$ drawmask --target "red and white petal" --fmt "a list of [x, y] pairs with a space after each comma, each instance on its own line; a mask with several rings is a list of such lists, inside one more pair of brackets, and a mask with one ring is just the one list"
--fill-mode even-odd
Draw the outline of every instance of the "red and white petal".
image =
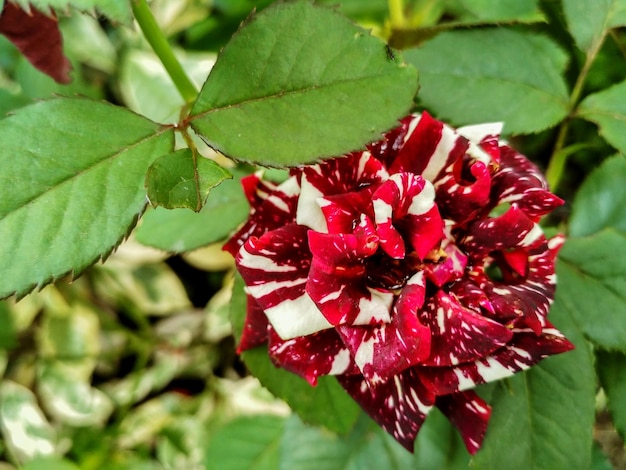
[[[370, 220], [374, 218], [374, 212], [372, 202], [372, 195], [374, 190], [377, 185], [372, 185], [362, 190], [351, 192], [333, 196], [326, 196], [317, 200], [326, 221], [327, 229], [327, 233], [337, 234], [338, 233], [353, 233], [355, 229], [362, 221], [363, 216]], [[371, 233], [375, 233], [374, 224], [370, 222], [372, 230]]]
[[453, 282], [462, 279], [465, 274], [465, 270], [468, 258], [455, 244], [445, 241], [442, 247], [444, 259], [432, 264], [427, 264], [424, 269], [429, 281], [441, 288], [445, 284]]
[[244, 351], [267, 343], [268, 337], [268, 320], [263, 310], [252, 296], [247, 295], [247, 303], [246, 316], [242, 333], [237, 349], [238, 354]]
[[427, 390], [421, 382], [416, 369], [411, 368], [376, 386], [369, 386], [363, 377], [356, 375], [343, 375], [336, 377], [347, 392], [369, 415], [375, 421], [409, 451], [413, 451], [414, 441], [420, 428], [433, 405], [436, 397]]
[[296, 177], [291, 177], [278, 186], [262, 180], [255, 174], [242, 179], [242, 184], [247, 197], [251, 204], [251, 212], [249, 218], [231, 239], [225, 243], [223, 249], [235, 256], [243, 244], [251, 237], [257, 237], [267, 232], [291, 223], [295, 222], [300, 187]]
[[269, 332], [269, 356], [276, 365], [302, 377], [314, 387], [317, 383], [318, 377], [326, 375], [338, 375], [346, 373], [354, 373], [358, 372], [348, 350], [333, 328], [305, 336], [283, 340], [272, 330]]
[[298, 201], [296, 221], [300, 224], [322, 233], [328, 232], [325, 218], [319, 205], [318, 200], [323, 197], [352, 192], [385, 180], [388, 176], [386, 171], [381, 162], [371, 156], [368, 151], [349, 154], [344, 157], [327, 160], [319, 164], [302, 167], [300, 199]]
[[368, 325], [389, 322], [393, 296], [391, 292], [371, 288], [366, 285], [366, 269], [364, 260], [374, 254], [378, 247], [378, 238], [374, 235], [324, 234], [309, 230], [309, 245], [312, 255], [312, 261], [308, 276], [306, 291], [322, 313], [331, 324], [336, 326], [344, 324], [355, 325]]
[[514, 203], [532, 219], [536, 221], [542, 216], [550, 212], [564, 203], [562, 199], [549, 192], [547, 183], [537, 166], [521, 154], [508, 146], [501, 147], [502, 164], [493, 177], [493, 191], [498, 204], [507, 203]]
[[410, 123], [404, 143], [390, 169], [390, 173], [407, 172], [422, 176], [431, 182], [435, 182], [442, 171], [465, 154], [469, 146], [469, 141], [448, 126], [433, 118], [426, 112], [420, 115], [415, 115]]
[[517, 205], [513, 204], [506, 212], [498, 217], [479, 220], [469, 225], [468, 234], [462, 241], [462, 245], [467, 253], [475, 255], [485, 254], [498, 250], [505, 250], [513, 248], [529, 247], [538, 242], [544, 236], [541, 227], [528, 217]]
[[391, 323], [378, 326], [340, 326], [336, 328], [343, 341], [348, 347], [358, 367], [367, 381], [372, 385], [386, 380], [412, 366], [420, 363], [430, 355], [430, 330], [419, 322], [417, 312], [424, 302], [425, 284], [423, 273], [418, 273], [407, 282], [394, 307], [393, 316]]
[[406, 253], [404, 244], [403, 235], [408, 239], [417, 253], [422, 258], [439, 243], [443, 235], [443, 223], [434, 202], [435, 192], [432, 184], [421, 177], [410, 173], [396, 173], [377, 188], [373, 195], [373, 203], [377, 233], [380, 239], [380, 246], [391, 258], [402, 259]]
[[574, 347], [559, 331], [549, 324], [538, 337], [531, 329], [513, 329], [513, 339], [506, 345], [489, 356], [469, 364], [463, 364], [453, 367], [428, 367], [420, 368], [420, 374], [424, 383], [431, 392], [437, 395], [443, 395], [472, 389], [481, 384], [496, 381], [527, 369], [536, 364], [546, 357], [571, 350]]
[[468, 152], [484, 163], [489, 163], [488, 159], [494, 164], [499, 164], [500, 158], [499, 138], [504, 124], [500, 122], [495, 122], [461, 127], [457, 129], [458, 133], [466, 138], [473, 144], [477, 146], [489, 156], [487, 157], [479, 152], [473, 151]]
[[307, 228], [293, 223], [264, 234], [261, 238], [251, 237], [238, 252], [235, 260], [237, 267], [246, 285], [246, 292], [253, 297], [264, 311], [273, 327], [283, 339], [310, 334], [331, 326], [306, 294], [305, 290], [311, 257], [306, 238]]
[[500, 324], [481, 315], [461, 305], [456, 298], [440, 290], [427, 301], [420, 314], [420, 319], [422, 323], [430, 328], [432, 336], [431, 341], [431, 355], [421, 363], [426, 366], [452, 366], [473, 361], [487, 356], [507, 343], [513, 336], [510, 330]]
[[469, 161], [460, 158], [441, 178], [437, 183], [436, 190], [438, 206], [444, 218], [451, 219], [459, 223], [463, 223], [473, 218], [490, 204], [491, 182], [491, 175], [488, 166], [480, 161]]
[[[533, 329], [538, 335], [546, 324], [546, 320], [554, 294], [556, 282], [555, 265], [557, 253], [564, 242], [563, 236], [556, 236], [548, 241], [544, 240], [525, 252], [527, 257], [524, 265], [522, 260], [512, 260], [518, 265], [515, 274], [517, 278], [510, 282], [500, 282], [490, 279], [486, 274], [484, 269], [478, 269], [471, 272], [470, 276], [480, 287], [488, 297], [498, 318], [505, 320], [517, 319], [515, 325], [525, 325]], [[520, 276], [518, 271], [525, 267], [525, 276]], [[502, 267], [502, 272], [506, 273], [506, 267]], [[521, 256], [521, 252], [516, 252], [517, 256]]]
[[437, 397], [436, 405], [442, 412], [459, 431], [466, 447], [469, 453], [473, 456], [480, 448], [485, 436], [491, 413], [491, 407], [473, 391], [466, 391]]

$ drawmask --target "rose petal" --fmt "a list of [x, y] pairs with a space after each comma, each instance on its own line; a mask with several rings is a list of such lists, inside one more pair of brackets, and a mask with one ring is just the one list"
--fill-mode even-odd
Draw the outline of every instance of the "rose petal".
[[454, 297], [439, 290], [426, 304], [420, 315], [421, 322], [430, 328], [432, 336], [431, 349], [431, 354], [422, 364], [429, 366], [452, 366], [476, 360], [487, 356], [508, 342], [513, 335], [510, 330], [496, 322], [488, 319], [461, 305]]
[[325, 375], [336, 375], [359, 371], [355, 367], [349, 352], [338, 335], [334, 330], [325, 330], [306, 336], [283, 340], [272, 330], [269, 335], [269, 356], [275, 364], [302, 377], [315, 387], [318, 377]]
[[465, 154], [469, 146], [469, 141], [441, 122], [434, 119], [425, 111], [422, 115], [415, 115], [413, 119], [409, 124], [408, 132], [404, 143], [390, 169], [390, 173], [407, 172], [422, 176], [431, 182], [435, 182], [440, 172]]
[[539, 337], [530, 329], [513, 329], [513, 338], [509, 343], [489, 356], [469, 364], [464, 364], [454, 367], [428, 367], [420, 368], [420, 374], [426, 387], [433, 393], [437, 395], [444, 395], [461, 391], [472, 389], [479, 384], [496, 381], [527, 369], [536, 364], [543, 358], [568, 351], [574, 347], [561, 333], [548, 323]]
[[424, 269], [429, 280], [439, 287], [441, 287], [445, 284], [461, 279], [464, 275], [468, 257], [454, 244], [446, 241], [442, 247], [442, 254], [445, 258], [433, 264], [427, 264]]
[[393, 293], [368, 287], [366, 283], [366, 272], [364, 259], [374, 254], [378, 247], [378, 238], [374, 235], [328, 234], [309, 231], [309, 245], [312, 255], [312, 260], [306, 290], [327, 320], [334, 326], [345, 324], [364, 325], [389, 322]]
[[231, 239], [224, 245], [223, 249], [235, 256], [243, 244], [252, 236], [260, 236], [266, 232], [283, 226], [287, 224], [295, 222], [295, 214], [300, 188], [296, 177], [291, 177], [280, 185], [276, 186], [271, 183], [260, 180], [257, 175], [251, 175], [242, 179], [242, 184], [245, 193], [251, 205], [251, 212], [249, 218]]
[[564, 203], [563, 200], [548, 191], [547, 182], [537, 167], [531, 161], [508, 146], [501, 146], [501, 153], [502, 160], [500, 168], [493, 177], [493, 193], [497, 196], [497, 204], [508, 203], [514, 203], [532, 219], [536, 221], [542, 216], [550, 212]]
[[[319, 205], [326, 221], [327, 229], [328, 233], [338, 234], [339, 233], [353, 233], [355, 227], [361, 224], [363, 216], [370, 220], [373, 219], [374, 213], [372, 202], [372, 193], [376, 186], [373, 185], [360, 191], [350, 192], [334, 196], [327, 196], [318, 200]], [[374, 233], [374, 227], [372, 222], [369, 222], [371, 229], [371, 233]]]
[[237, 349], [238, 354], [246, 350], [265, 344], [268, 339], [268, 319], [263, 310], [252, 296], [247, 295], [247, 303], [246, 316], [242, 333]]
[[478, 267], [470, 273], [471, 277], [487, 295], [498, 317], [502, 319], [510, 319], [519, 318], [516, 324], [530, 326], [538, 335], [546, 323], [546, 319], [554, 294], [556, 281], [555, 268], [556, 256], [564, 241], [563, 236], [556, 236], [548, 241], [544, 239], [532, 249], [527, 250], [526, 276], [510, 283], [494, 281], [490, 279], [483, 268]]
[[301, 178], [301, 190], [297, 210], [297, 222], [319, 232], [324, 233], [328, 232], [326, 221], [318, 203], [319, 198], [356, 191], [366, 186], [380, 182], [387, 178], [387, 173], [381, 162], [374, 158], [367, 151], [347, 155], [346, 157], [327, 160], [322, 163], [303, 167]]
[[376, 189], [372, 197], [376, 224], [381, 248], [391, 257], [397, 259], [403, 259], [406, 253], [403, 237], [400, 232], [405, 234], [420, 258], [424, 258], [428, 252], [438, 245], [443, 235], [443, 223], [434, 202], [435, 193], [432, 184], [421, 177], [408, 173], [398, 173], [393, 175]]
[[[460, 224], [472, 219], [489, 205], [491, 189], [491, 176], [487, 165], [479, 161], [466, 162], [460, 158], [441, 178], [437, 183], [436, 189], [437, 195], [437, 204], [444, 217], [455, 221]], [[468, 165], [466, 170], [463, 166]], [[464, 172], [469, 174], [464, 176]]]
[[430, 352], [430, 330], [419, 322], [417, 312], [424, 302], [425, 284], [423, 273], [419, 272], [411, 278], [404, 287], [394, 307], [391, 323], [378, 326], [361, 327], [345, 326], [339, 326], [337, 330], [343, 341], [348, 347], [357, 365], [365, 378], [370, 384], [374, 384], [398, 374], [407, 368], [420, 363], [428, 357]]
[[459, 431], [466, 447], [469, 453], [473, 455], [480, 449], [486, 432], [491, 413], [491, 407], [473, 391], [467, 391], [438, 397], [435, 404]]
[[415, 368], [411, 368], [387, 381], [372, 387], [360, 376], [341, 375], [337, 377], [339, 382], [353, 399], [382, 427], [409, 451], [413, 451], [414, 441], [421, 426], [426, 416], [434, 404], [435, 396], [427, 390], [421, 382]]
[[291, 224], [267, 233], [260, 238], [252, 237], [245, 243], [236, 256], [236, 265], [246, 284], [246, 292], [253, 297], [264, 310], [272, 326], [283, 339], [310, 334], [331, 326], [305, 292], [311, 256], [306, 241], [307, 228], [296, 224]]

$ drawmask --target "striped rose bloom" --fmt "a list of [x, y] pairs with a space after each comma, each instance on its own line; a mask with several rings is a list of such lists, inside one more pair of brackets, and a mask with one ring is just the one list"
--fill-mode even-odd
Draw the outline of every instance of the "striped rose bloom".
[[465, 127], [455, 130], [425, 114], [405, 117], [399, 126], [363, 151], [292, 170], [288, 180], [277, 186], [255, 174], [243, 179], [243, 186], [251, 206], [250, 218], [224, 247], [236, 258], [237, 269], [245, 281], [248, 305], [239, 351], [266, 344], [274, 364], [303, 377], [313, 385], [321, 375], [333, 375], [360, 406], [402, 445], [412, 451], [416, 435], [431, 407], [437, 406], [459, 430], [470, 453], [476, 453], [483, 441], [491, 409], [473, 390], [476, 385], [497, 380], [525, 370], [547, 356], [572, 349], [572, 344], [546, 319], [555, 289], [555, 259], [563, 238], [546, 239], [537, 221], [563, 202], [549, 191], [542, 175], [531, 161], [499, 141], [500, 125], [492, 124]]

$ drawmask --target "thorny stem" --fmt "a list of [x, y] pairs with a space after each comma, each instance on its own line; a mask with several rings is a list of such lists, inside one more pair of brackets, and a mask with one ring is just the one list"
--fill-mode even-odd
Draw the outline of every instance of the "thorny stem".
[[180, 63], [175, 56], [165, 36], [156, 21], [150, 9], [145, 0], [132, 0], [131, 4], [134, 16], [148, 42], [159, 58], [176, 87], [186, 103], [191, 103], [196, 99], [198, 92], [195, 86], [185, 72]]
[[561, 180], [567, 159], [573, 152], [563, 151], [569, 129], [569, 126], [577, 105], [580, 99], [587, 76], [592, 65], [600, 49], [604, 42], [607, 33], [605, 32], [598, 40], [594, 42], [586, 55], [585, 62], [582, 67], [572, 90], [568, 104], [569, 114], [560, 126], [546, 173], [546, 178], [552, 191], [556, 191]]

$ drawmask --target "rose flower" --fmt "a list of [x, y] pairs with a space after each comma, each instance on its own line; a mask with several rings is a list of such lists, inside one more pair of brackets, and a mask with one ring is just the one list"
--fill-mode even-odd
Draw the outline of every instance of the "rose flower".
[[348, 393], [380, 425], [411, 452], [418, 431], [431, 407], [437, 406], [459, 430], [470, 453], [475, 453], [481, 446], [492, 409], [472, 390], [476, 385], [497, 380], [525, 370], [547, 356], [572, 349], [572, 344], [546, 319], [555, 289], [555, 259], [563, 238], [546, 239], [537, 220], [563, 202], [548, 191], [544, 178], [531, 161], [498, 140], [500, 125], [492, 124], [465, 127], [455, 130], [425, 114], [405, 117], [399, 126], [363, 151], [292, 170], [290, 178], [278, 186], [254, 174], [243, 179], [243, 187], [251, 205], [251, 216], [225, 247], [236, 259], [237, 268], [245, 282], [248, 304], [240, 351], [266, 344], [274, 364], [299, 375], [315, 386], [318, 376], [333, 374]]

